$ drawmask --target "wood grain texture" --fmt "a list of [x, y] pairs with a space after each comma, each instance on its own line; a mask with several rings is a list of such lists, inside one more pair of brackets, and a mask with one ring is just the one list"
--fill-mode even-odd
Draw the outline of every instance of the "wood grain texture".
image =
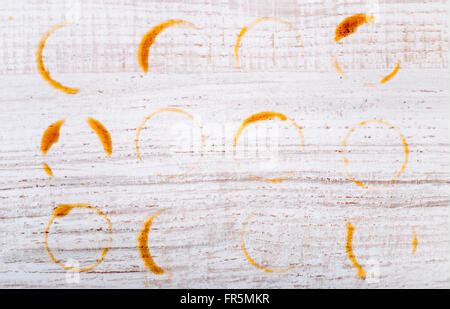
[[[6, 1], [0, 12], [0, 234], [0, 286], [5, 288], [34, 287], [76, 288], [100, 287], [177, 288], [350, 288], [425, 287], [448, 288], [450, 284], [449, 194], [450, 177], [449, 86], [447, 1], [369, 1], [272, 1], [202, 0], [180, 1], [14, 1]], [[87, 203], [97, 206], [112, 220], [114, 240], [103, 263], [73, 282], [64, 270], [50, 261], [44, 249], [44, 230], [56, 204]], [[48, 240], [57, 256], [87, 265], [96, 260], [106, 240], [104, 221], [88, 211], [81, 210], [55, 222]], [[398, 139], [375, 127], [357, 133], [352, 141], [352, 171], [373, 186], [367, 191], [348, 180], [339, 145], [351, 127], [366, 119], [383, 119], [397, 126], [408, 141], [410, 152], [407, 168], [396, 184], [384, 185], [403, 158]], [[262, 123], [247, 130], [248, 144], [244, 156], [233, 155], [233, 135], [244, 119], [254, 113], [269, 110], [281, 112], [302, 126], [306, 145], [300, 152], [295, 130], [283, 122]], [[137, 60], [137, 47], [143, 34], [158, 23], [175, 17], [195, 23], [200, 29], [172, 28], [160, 35], [151, 50], [148, 75], [140, 72]], [[58, 92], [41, 79], [36, 69], [35, 54], [40, 37], [52, 26], [66, 20], [76, 20], [50, 37], [44, 52], [44, 62], [55, 79], [81, 89], [77, 96]], [[137, 161], [134, 151], [135, 129], [147, 114], [167, 106], [180, 108], [195, 116], [202, 124], [206, 140], [202, 154], [197, 151], [199, 132], [180, 115], [164, 114], [151, 120], [141, 134], [142, 163]], [[160, 277], [146, 270], [137, 250], [137, 236], [146, 218], [162, 209], [166, 209], [153, 223], [148, 243], [156, 263], [169, 271]], [[347, 15], [368, 11], [378, 18], [338, 45], [333, 42], [335, 26]], [[276, 16], [294, 24], [302, 40], [295, 40], [297, 33], [277, 23], [262, 23], [246, 34], [241, 47], [241, 71], [235, 68], [233, 48], [239, 29], [259, 16]], [[272, 267], [292, 266], [290, 272], [268, 274], [250, 265], [243, 255], [239, 241], [242, 224], [251, 216], [245, 241], [252, 258]], [[376, 274], [376, 280], [359, 280], [345, 250], [347, 221], [354, 225], [353, 250], [359, 262], [367, 272]], [[101, 144], [84, 120], [89, 116], [99, 120], [110, 131], [114, 147], [111, 158], [106, 157]], [[66, 118], [59, 141], [43, 158], [39, 149], [41, 136], [49, 124]], [[253, 181], [250, 175], [271, 176], [291, 171], [292, 177], [280, 184]], [[385, 85], [367, 86], [392, 70], [400, 59], [402, 67], [397, 76]], [[333, 55], [342, 63], [349, 78], [340, 80], [332, 65]], [[268, 161], [263, 152], [276, 145], [278, 156]], [[49, 178], [41, 168], [44, 161], [52, 167], [55, 177]], [[410, 254], [414, 230], [418, 239], [417, 252]], [[268, 138], [265, 132], [275, 132], [274, 138]]]

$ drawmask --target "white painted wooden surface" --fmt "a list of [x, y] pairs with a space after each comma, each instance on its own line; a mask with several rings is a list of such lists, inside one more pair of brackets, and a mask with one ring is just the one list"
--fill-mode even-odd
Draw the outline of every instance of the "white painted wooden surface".
[[[446, 1], [366, 1], [251, 1], [17, 1], [4, 1], [0, 10], [0, 287], [86, 287], [286, 288], [449, 287], [449, 124], [448, 15]], [[55, 205], [62, 203], [89, 203], [102, 209], [113, 222], [113, 246], [101, 265], [72, 282], [65, 271], [50, 261], [44, 249], [44, 229]], [[81, 266], [94, 262], [105, 239], [102, 219], [80, 209], [61, 220], [51, 229], [50, 244], [59, 258], [77, 260]], [[282, 112], [302, 126], [305, 137], [305, 148], [300, 152], [295, 130], [281, 122], [258, 123], [259, 135], [269, 128], [280, 137], [267, 143], [280, 142], [277, 160], [266, 160], [262, 151], [252, 155], [255, 145], [250, 145], [247, 158], [233, 157], [232, 138], [239, 125], [248, 115], [267, 110]], [[405, 172], [395, 185], [380, 186], [398, 168], [403, 155], [397, 136], [374, 127], [354, 133], [352, 159], [353, 171], [374, 186], [367, 191], [348, 181], [339, 151], [341, 142], [350, 127], [365, 119], [383, 119], [397, 126], [408, 140], [411, 155]], [[180, 116], [167, 114], [154, 119], [142, 133], [143, 163], [135, 159], [133, 141], [136, 127], [147, 114], [166, 106], [180, 107], [196, 116], [204, 126], [206, 141], [203, 155], [190, 151], [191, 139], [194, 145], [198, 132], [190, 132]], [[81, 87], [80, 93], [72, 96], [56, 91], [43, 81], [36, 70], [35, 55], [38, 40], [52, 25], [68, 19], [77, 21], [52, 35], [45, 50], [45, 63], [55, 78], [67, 85]], [[141, 74], [135, 57], [141, 36], [154, 25], [170, 18], [184, 18], [202, 29], [171, 28], [159, 36], [150, 53], [150, 73]], [[159, 209], [167, 209], [155, 220], [150, 236], [150, 247], [156, 262], [170, 274], [157, 277], [145, 268], [136, 249], [136, 237], [145, 219]], [[247, 34], [241, 46], [242, 71], [234, 68], [233, 45], [240, 28], [259, 16], [277, 16], [293, 23], [301, 37], [301, 44], [284, 25], [262, 24]], [[50, 180], [41, 169], [40, 139], [47, 125], [61, 118], [67, 119], [59, 141], [46, 157], [56, 176]], [[333, 42], [334, 28], [345, 16], [361, 12], [374, 13], [377, 19], [337, 46]], [[272, 267], [295, 266], [287, 273], [265, 273], [249, 264], [240, 250], [239, 235], [242, 223], [253, 213], [245, 242], [254, 259]], [[354, 253], [366, 271], [377, 274], [376, 280], [359, 280], [345, 252], [346, 222], [355, 224]], [[97, 139], [83, 120], [88, 116], [96, 117], [111, 131], [114, 148], [112, 158], [106, 158]], [[250, 174], [272, 177], [291, 170], [293, 177], [283, 183], [269, 184], [252, 180]], [[391, 71], [399, 59], [402, 67], [398, 75], [385, 86], [366, 86]], [[345, 65], [349, 79], [340, 80], [330, 62], [334, 55]], [[416, 231], [419, 243], [415, 256], [411, 254], [412, 231]], [[264, 150], [265, 137], [254, 143]], [[244, 134], [255, 133], [253, 125]]]

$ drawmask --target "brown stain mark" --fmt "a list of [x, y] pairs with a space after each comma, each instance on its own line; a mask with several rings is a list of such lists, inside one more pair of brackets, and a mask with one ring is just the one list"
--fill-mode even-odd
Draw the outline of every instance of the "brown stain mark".
[[233, 141], [233, 145], [236, 147], [238, 141], [240, 136], [248, 125], [249, 125], [256, 122], [263, 121], [272, 120], [277, 118], [281, 121], [286, 121], [288, 118], [283, 114], [276, 112], [268, 111], [264, 111], [266, 112], [262, 112], [254, 114], [250, 116], [244, 120], [236, 133], [235, 133]]
[[[294, 126], [298, 133], [301, 140], [301, 148], [305, 147], [304, 146], [304, 137], [302, 128], [293, 120], [281, 113], [270, 111], [266, 111], [257, 113], [250, 116], [244, 120], [236, 132], [234, 136], [233, 141], [234, 152], [235, 152], [240, 137], [247, 126], [254, 123], [262, 121], [266, 121], [270, 120], [277, 119], [281, 121], [288, 121]], [[276, 184], [277, 183], [281, 183], [291, 177], [294, 174], [291, 172], [279, 177], [273, 178], [267, 178], [256, 176], [251, 176], [252, 179], [259, 181]]]
[[335, 33], [335, 39], [334, 37], [335, 42], [338, 42], [344, 38], [355, 32], [361, 25], [375, 21], [373, 16], [360, 13], [361, 14], [357, 14], [347, 17], [342, 21], [339, 24], [336, 28]]
[[41, 140], [41, 144], [40, 149], [42, 154], [45, 155], [49, 150], [52, 146], [53, 144], [57, 143], [59, 139], [61, 126], [64, 124], [65, 120], [61, 119], [51, 124], [44, 132]]
[[142, 227], [137, 239], [137, 248], [145, 266], [153, 273], [157, 275], [161, 275], [165, 273], [165, 270], [156, 264], [151, 254], [148, 244], [149, 233], [151, 229], [152, 224], [154, 220], [159, 214], [165, 210], [161, 210], [147, 218]]
[[240, 234], [240, 241], [241, 249], [246, 259], [250, 264], [256, 268], [268, 273], [281, 273], [286, 272], [292, 269], [293, 267], [294, 266], [290, 266], [285, 268], [271, 268], [263, 265], [257, 262], [252, 258], [247, 249], [245, 242], [245, 238], [246, 228], [248, 225], [253, 215], [251, 215], [244, 221]]
[[332, 59], [332, 64], [334, 68], [338, 75], [342, 78], [346, 78], [346, 76], [344, 70], [342, 66], [337, 60], [334, 56]]
[[[265, 16], [256, 19], [249, 24], [241, 28], [236, 39], [234, 47], [234, 56], [235, 60], [236, 68], [240, 68], [241, 67], [239, 55], [239, 50], [243, 38], [250, 29], [259, 24], [265, 22], [275, 22], [289, 26], [289, 30], [294, 30], [294, 28], [293, 24], [280, 18]], [[299, 41], [299, 39], [297, 36], [297, 40]]]
[[412, 246], [412, 250], [411, 254], [414, 255], [416, 252], [418, 244], [418, 240], [417, 235], [415, 230], [413, 233]]
[[256, 176], [251, 176], [252, 179], [258, 181], [275, 184], [281, 183], [288, 179], [289, 177], [293, 175], [293, 173], [289, 173], [285, 176], [284, 176], [273, 178], [267, 178]]
[[98, 137], [102, 144], [105, 152], [107, 156], [111, 156], [112, 152], [112, 141], [110, 133], [108, 131], [103, 124], [99, 121], [91, 117], [90, 117], [86, 119], [86, 121], [92, 130]]
[[45, 47], [48, 38], [55, 32], [62, 27], [66, 26], [66, 23], [61, 23], [56, 25], [51, 28], [44, 34], [39, 42], [38, 47], [36, 54], [36, 59], [37, 67], [38, 71], [43, 79], [56, 89], [68, 94], [74, 94], [78, 93], [80, 89], [66, 86], [57, 81], [52, 78], [50, 73], [45, 67], [43, 60], [43, 51]]
[[48, 164], [47, 163], [43, 163], [42, 166], [42, 167], [44, 171], [49, 177], [53, 177], [54, 175], [52, 170]]
[[352, 223], [347, 223], [347, 229], [346, 248], [347, 256], [357, 270], [357, 274], [359, 278], [364, 280], [366, 278], [366, 274], [364, 270], [360, 264], [358, 262], [353, 252], [353, 249], [352, 244], [354, 231], [355, 229]]
[[[58, 265], [65, 270], [73, 272], [87, 272], [91, 270], [103, 262], [104, 259], [109, 250], [110, 245], [112, 242], [112, 223], [105, 213], [101, 211], [98, 207], [87, 204], [79, 203], [81, 204], [61, 204], [57, 206], [54, 210], [52, 215], [44, 231], [44, 246], [47, 253], [49, 257], [52, 262]], [[54, 255], [51, 250], [48, 243], [48, 238], [50, 233], [50, 229], [56, 218], [61, 218], [66, 216], [75, 208], [90, 209], [94, 211], [106, 221], [108, 227], [108, 231], [110, 235], [109, 239], [109, 243], [107, 247], [102, 248], [100, 256], [97, 261], [90, 265], [83, 267], [77, 267], [67, 266]]]
[[77, 207], [82, 208], [88, 208], [86, 207], [81, 205], [73, 204], [60, 204], [55, 208], [53, 212], [53, 216], [58, 217], [63, 217], [68, 215], [72, 209]]
[[155, 41], [157, 36], [163, 31], [167, 28], [177, 25], [183, 25], [195, 29], [195, 25], [187, 21], [180, 19], [170, 19], [155, 26], [148, 31], [142, 38], [138, 48], [138, 61], [139, 65], [143, 72], [147, 73], [149, 64], [148, 65], [148, 60], [151, 47]]
[[204, 140], [205, 142], [205, 137], [203, 133], [203, 128], [201, 124], [196, 120], [194, 116], [187, 112], [179, 108], [167, 107], [168, 108], [163, 108], [156, 111], [146, 116], [140, 124], [136, 129], [136, 132], [134, 140], [135, 148], [135, 152], [137, 160], [142, 160], [139, 144], [140, 135], [146, 124], [150, 120], [155, 116], [159, 114], [168, 112], [171, 113], [177, 113], [182, 115], [189, 119], [195, 126], [199, 128], [200, 132], [201, 150], [203, 150]]
[[[386, 127], [395, 131], [399, 136], [403, 147], [404, 153], [404, 160], [400, 168], [396, 173], [393, 178], [388, 181], [388, 184], [392, 184], [396, 183], [400, 176], [405, 172], [409, 159], [409, 154], [410, 152], [408, 143], [405, 137], [398, 128], [386, 121], [382, 120], [367, 120], [361, 121], [358, 125], [358, 127], [362, 127], [368, 124], [380, 124]], [[342, 142], [341, 147], [345, 149], [339, 152], [346, 154], [345, 148], [348, 144], [348, 140], [352, 134], [356, 131], [357, 127], [350, 128]], [[348, 178], [354, 183], [358, 186], [366, 189], [370, 188], [364, 182], [357, 179], [347, 170]], [[345, 167], [348, 167], [349, 161], [344, 154], [342, 158]]]
[[392, 78], [396, 76], [400, 69], [400, 61], [398, 61], [395, 67], [390, 73], [380, 80], [380, 84], [384, 84], [391, 80]]

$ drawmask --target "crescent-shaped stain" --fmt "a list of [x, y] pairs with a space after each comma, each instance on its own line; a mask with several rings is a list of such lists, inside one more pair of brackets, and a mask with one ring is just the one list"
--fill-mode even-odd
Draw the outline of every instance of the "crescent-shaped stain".
[[361, 25], [369, 23], [374, 21], [374, 17], [373, 16], [360, 13], [361, 14], [357, 14], [347, 17], [342, 21], [339, 24], [336, 28], [335, 33], [335, 42], [338, 42], [344, 38], [355, 32]]
[[142, 38], [138, 48], [138, 59], [139, 65], [144, 72], [148, 72], [148, 60], [151, 47], [155, 41], [157, 36], [163, 31], [167, 28], [177, 25], [183, 25], [192, 28], [196, 28], [195, 25], [187, 21], [180, 19], [170, 19], [155, 26], [148, 31]]
[[343, 68], [341, 64], [337, 61], [336, 57], [333, 57], [332, 60], [332, 64], [335, 69], [335, 70], [340, 77], [342, 78], [346, 78], [346, 76]]
[[[95, 206], [88, 204], [78, 203], [80, 204], [61, 204], [56, 207], [53, 211], [52, 215], [44, 231], [44, 246], [47, 253], [49, 257], [52, 262], [58, 265], [65, 270], [73, 272], [86, 272], [91, 270], [103, 262], [104, 259], [109, 250], [110, 245], [112, 242], [112, 223], [105, 213]], [[94, 210], [96, 214], [100, 216], [106, 221], [109, 235], [109, 243], [106, 247], [102, 248], [100, 256], [96, 261], [90, 265], [83, 267], [76, 267], [68, 266], [56, 257], [51, 250], [48, 243], [48, 238], [50, 233], [50, 229], [56, 218], [62, 218], [68, 215], [74, 208], [89, 209]]]
[[413, 232], [412, 245], [411, 243], [412, 247], [412, 251], [411, 252], [413, 256], [416, 252], [418, 244], [418, 240], [417, 236], [416, 231]]
[[290, 266], [285, 268], [271, 268], [263, 265], [257, 262], [252, 258], [247, 249], [245, 242], [245, 238], [246, 228], [253, 215], [250, 215], [245, 221], [242, 226], [241, 232], [240, 235], [240, 241], [241, 249], [246, 259], [250, 264], [256, 268], [268, 273], [279, 273], [286, 272], [292, 269], [294, 267]]
[[66, 86], [57, 81], [52, 78], [50, 73], [45, 67], [43, 60], [43, 51], [46, 45], [47, 39], [55, 32], [66, 25], [66, 23], [61, 23], [56, 25], [51, 28], [44, 34], [39, 42], [37, 51], [36, 56], [37, 67], [38, 71], [44, 80], [48, 82], [52, 86], [56, 89], [68, 94], [74, 94], [78, 93], [80, 89]]
[[137, 239], [137, 248], [145, 266], [153, 273], [157, 275], [161, 275], [165, 273], [165, 270], [156, 264], [150, 252], [148, 244], [149, 233], [154, 219], [164, 210], [162, 210], [147, 218], [142, 227]]
[[[405, 137], [398, 128], [386, 121], [382, 120], [367, 120], [361, 121], [358, 125], [358, 127], [363, 127], [368, 124], [379, 124], [385, 126], [390, 129], [394, 130], [399, 136], [403, 147], [404, 155], [404, 160], [400, 168], [396, 173], [393, 178], [388, 181], [389, 184], [394, 184], [398, 179], [405, 171], [409, 160], [409, 152], [410, 152], [408, 143]], [[346, 153], [345, 147], [346, 148], [348, 144], [348, 140], [352, 134], [356, 131], [356, 127], [350, 128], [342, 141], [341, 145], [344, 149], [340, 153]], [[357, 179], [347, 170], [348, 178], [358, 186], [366, 189], [370, 188], [362, 181]], [[342, 158], [345, 167], [348, 167], [349, 161], [344, 154]]]
[[40, 149], [42, 154], [45, 155], [49, 150], [52, 146], [53, 144], [57, 143], [59, 139], [61, 126], [64, 124], [65, 120], [61, 119], [51, 124], [44, 132], [41, 140], [41, 144]]
[[194, 116], [183, 110], [178, 108], [170, 107], [166, 107], [168, 108], [163, 108], [156, 111], [146, 116], [139, 126], [136, 128], [136, 132], [134, 141], [135, 145], [135, 152], [137, 160], [142, 160], [139, 144], [140, 134], [144, 128], [147, 122], [155, 116], [162, 113], [168, 112], [181, 114], [190, 120], [195, 125], [199, 128], [200, 132], [201, 147], [203, 150], [203, 146], [205, 138], [203, 134], [203, 129], [201, 124], [197, 122]]
[[366, 278], [366, 274], [364, 270], [360, 264], [358, 262], [354, 254], [352, 245], [353, 237], [353, 236], [355, 229], [352, 223], [347, 223], [347, 230], [346, 247], [345, 247], [347, 254], [348, 258], [356, 269], [357, 269], [357, 275], [360, 279], [364, 279]]
[[288, 26], [290, 30], [294, 29], [294, 28], [293, 24], [289, 22], [279, 18], [274, 17], [270, 17], [264, 16], [266, 17], [261, 17], [256, 19], [253, 21], [248, 25], [241, 28], [236, 39], [234, 47], [234, 51], [235, 63], [237, 68], [240, 68], [241, 64], [240, 65], [239, 49], [241, 45], [242, 40], [248, 31], [257, 25], [264, 22], [275, 22], [283, 24]]
[[43, 163], [42, 166], [42, 167], [44, 171], [49, 177], [53, 177], [54, 175], [52, 170], [48, 164], [47, 163]]
[[107, 156], [111, 156], [112, 152], [112, 141], [110, 133], [108, 131], [103, 124], [99, 121], [91, 117], [90, 117], [86, 119], [86, 121], [92, 130], [98, 137], [102, 144], [105, 152]]
[[400, 61], [398, 61], [395, 67], [390, 73], [380, 80], [380, 84], [384, 84], [391, 80], [399, 71], [400, 69]]
[[234, 146], [236, 146], [240, 136], [247, 126], [253, 123], [261, 121], [265, 121], [274, 119], [278, 119], [281, 121], [286, 121], [288, 118], [283, 114], [276, 112], [268, 111], [264, 111], [266, 112], [262, 112], [254, 114], [245, 119], [242, 123], [237, 131], [234, 136], [233, 143]]

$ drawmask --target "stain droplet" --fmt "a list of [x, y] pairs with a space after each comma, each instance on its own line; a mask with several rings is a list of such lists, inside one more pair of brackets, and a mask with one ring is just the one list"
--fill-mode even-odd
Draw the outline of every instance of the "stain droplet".
[[51, 168], [50, 167], [47, 163], [43, 163], [43, 167], [42, 165], [44, 171], [48, 176], [53, 177], [54, 175]]
[[53, 144], [57, 143], [59, 139], [61, 126], [64, 124], [65, 120], [62, 119], [52, 124], [45, 130], [41, 140], [41, 146], [40, 148], [43, 155], [45, 155], [52, 146]]
[[412, 254], [413, 256], [416, 252], [418, 244], [418, 240], [416, 232], [414, 230], [413, 234], [412, 245]]
[[336, 27], [335, 36], [335, 42], [338, 42], [344, 38], [355, 32], [361, 25], [372, 22], [374, 21], [374, 17], [369, 15], [363, 14], [356, 14], [346, 18]]
[[112, 140], [110, 134], [103, 124], [101, 123], [97, 120], [91, 117], [88, 117], [86, 121], [90, 127], [100, 140], [103, 146], [105, 153], [109, 156], [111, 156], [112, 152]]

